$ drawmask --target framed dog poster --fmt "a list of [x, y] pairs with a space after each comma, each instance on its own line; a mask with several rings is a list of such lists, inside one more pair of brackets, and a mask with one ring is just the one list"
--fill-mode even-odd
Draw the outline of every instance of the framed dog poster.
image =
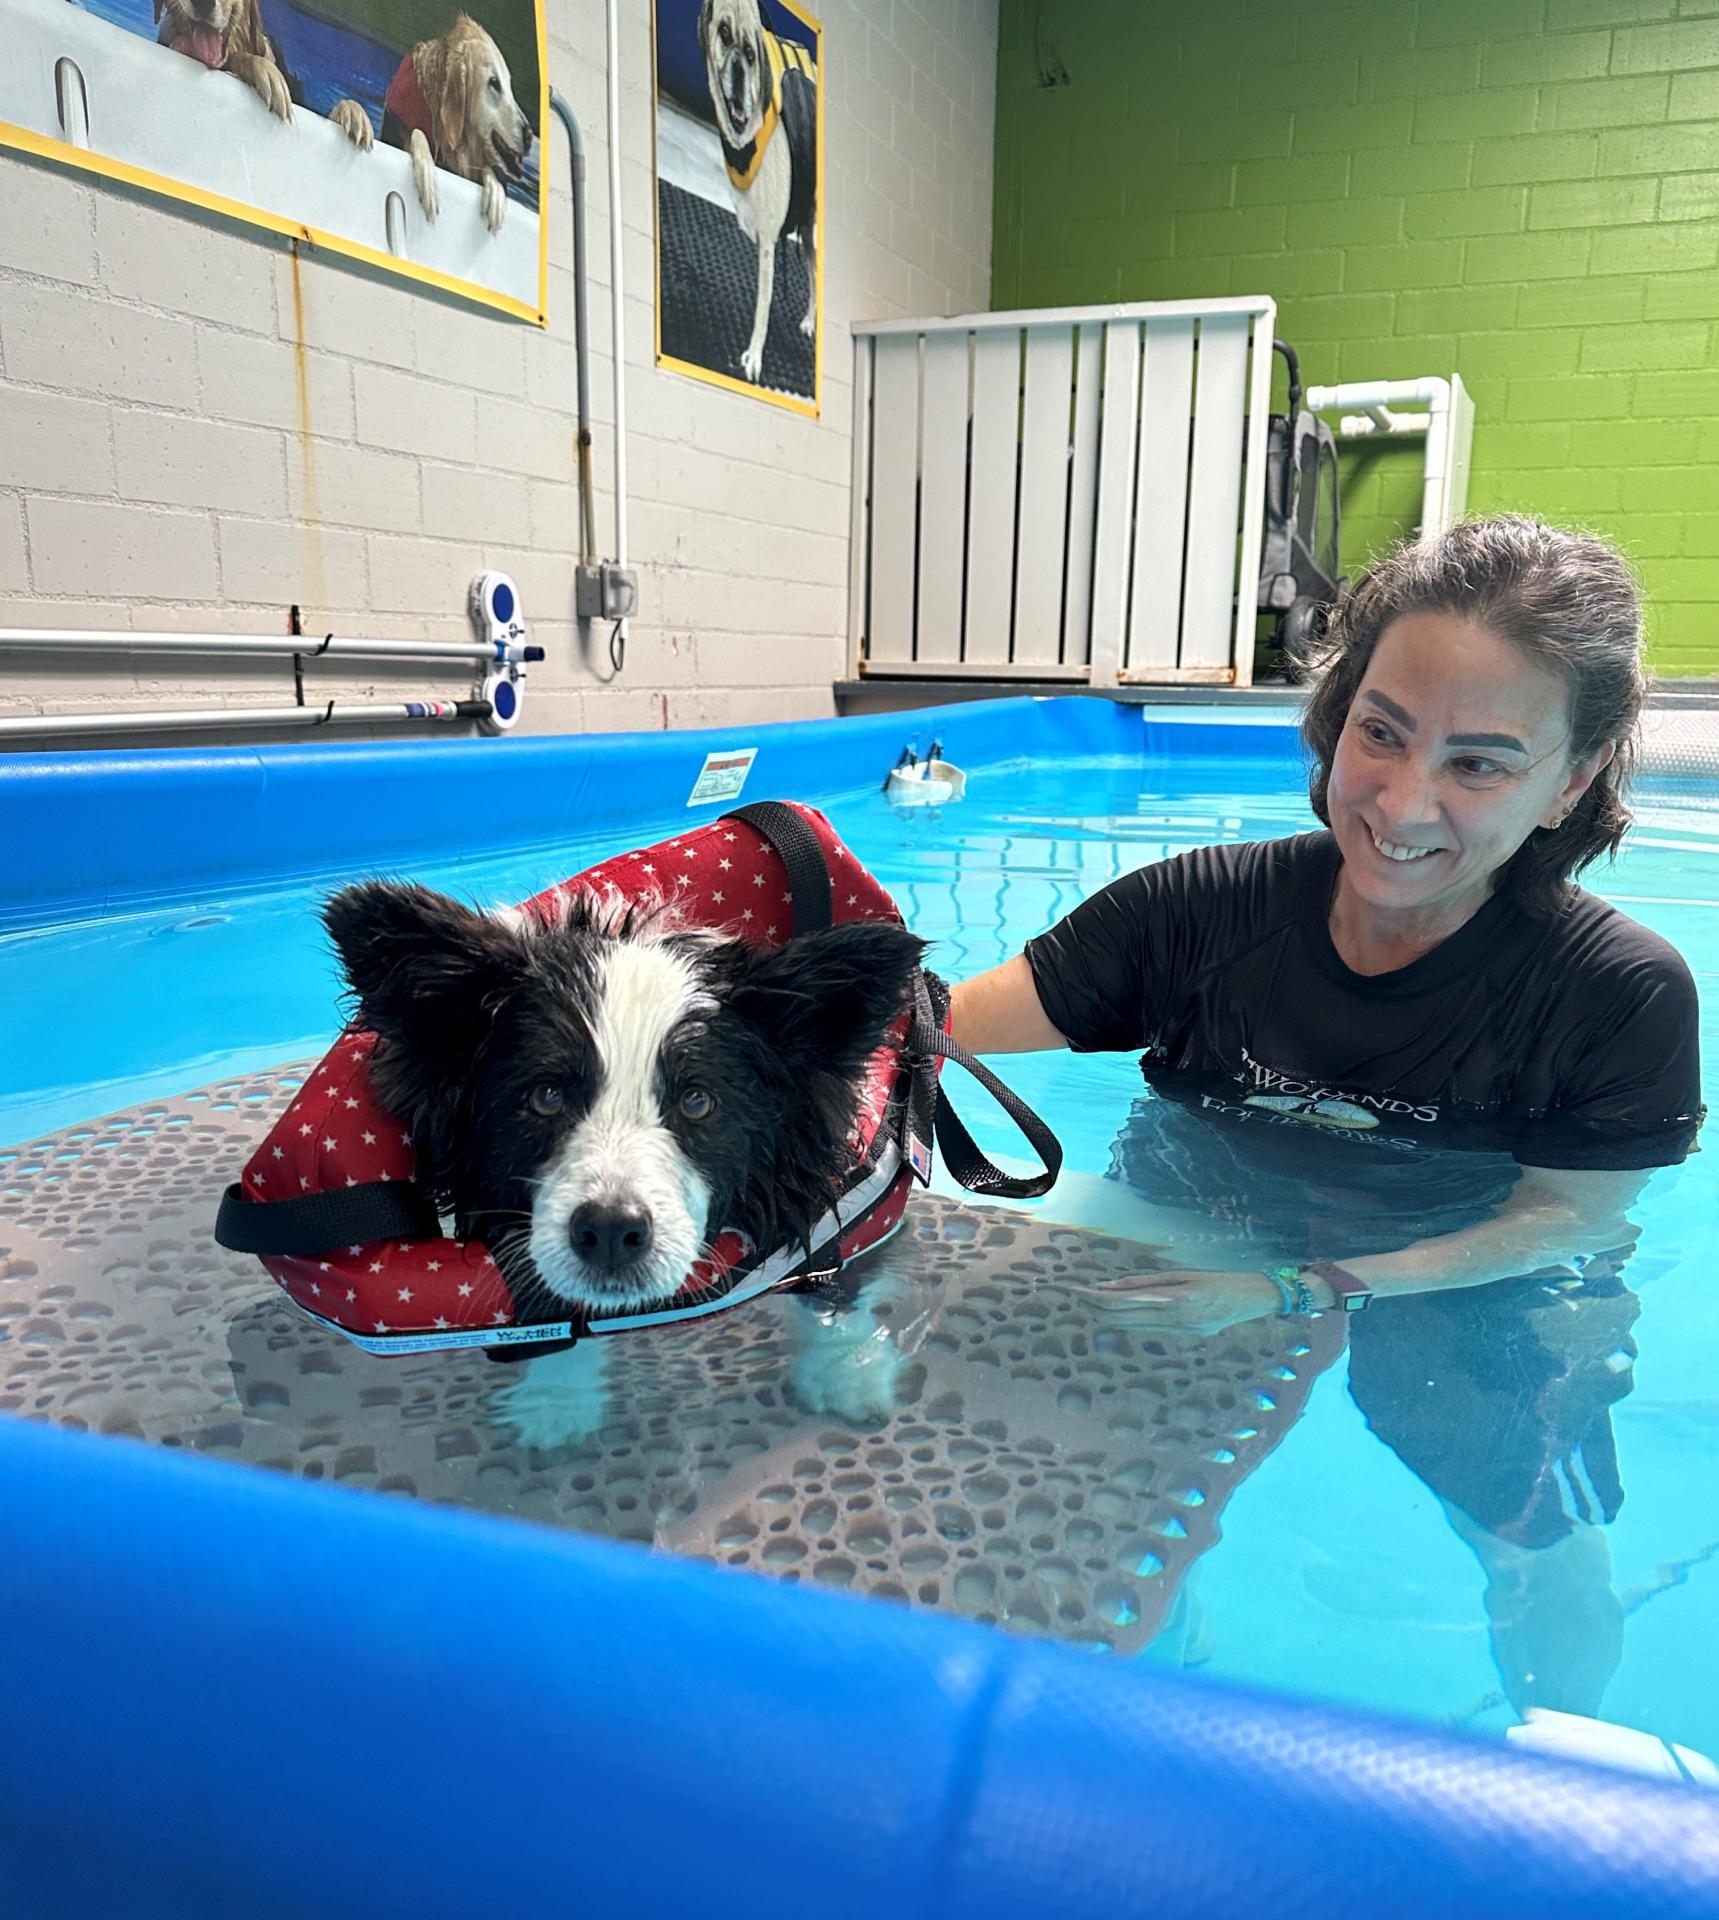
[[822, 331], [824, 60], [822, 26], [792, 0], [654, 0], [655, 170], [657, 204], [657, 364], [816, 417], [821, 399]]
[[548, 268], [539, 158], [549, 97], [543, 0], [438, 0], [0, 0], [0, 144], [150, 190], [359, 259], [542, 324]]

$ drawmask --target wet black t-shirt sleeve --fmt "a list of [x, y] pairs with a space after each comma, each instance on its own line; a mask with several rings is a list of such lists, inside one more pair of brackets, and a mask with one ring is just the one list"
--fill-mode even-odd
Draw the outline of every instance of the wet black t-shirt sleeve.
[[1699, 1079], [1698, 996], [1687, 965], [1669, 944], [1621, 917], [1617, 923], [1619, 954], [1584, 978], [1581, 1006], [1552, 1024], [1565, 1029], [1555, 1039], [1571, 1063], [1561, 1076], [1553, 1109], [1526, 1127], [1514, 1151], [1523, 1164], [1554, 1169], [1639, 1170], [1675, 1163], [1687, 1152], [1702, 1113]]
[[1276, 842], [1200, 848], [1126, 874], [1081, 904], [1053, 928], [1027, 943], [1026, 952], [1044, 1012], [1076, 1051], [1135, 1051], [1150, 1045], [1162, 1016], [1207, 957], [1230, 951], [1257, 931], [1261, 914], [1270, 910], [1264, 897], [1263, 876]]

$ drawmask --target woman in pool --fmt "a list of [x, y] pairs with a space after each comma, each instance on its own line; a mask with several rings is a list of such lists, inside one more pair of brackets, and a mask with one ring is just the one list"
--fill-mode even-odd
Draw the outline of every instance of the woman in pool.
[[[1203, 848], [1122, 877], [1002, 966], [954, 989], [953, 1036], [975, 1052], [1139, 1050], [1148, 1087], [1118, 1140], [1098, 1224], [1198, 1261], [1142, 1275], [1124, 1302], [1133, 1323], [1209, 1331], [1267, 1313], [1372, 1308], [1351, 1321], [1351, 1387], [1374, 1428], [1435, 1491], [1492, 1576], [1487, 1599], [1511, 1696], [1592, 1713], [1621, 1643], [1621, 1613], [1595, 1600], [1593, 1546], [1548, 1623], [1541, 1551], [1569, 1541], [1580, 1521], [1611, 1520], [1621, 1502], [1607, 1408], [1629, 1389], [1635, 1300], [1617, 1277], [1636, 1235], [1625, 1215], [1651, 1172], [1685, 1157], [1701, 1121], [1695, 985], [1669, 944], [1574, 885], [1573, 876], [1618, 845], [1631, 819], [1623, 800], [1644, 694], [1639, 603], [1626, 566], [1603, 543], [1503, 516], [1402, 549], [1371, 571], [1335, 613], [1303, 719], [1314, 809], [1328, 830], [1274, 841]], [[1597, 1607], [1578, 1666], [1546, 1694], [1547, 1638], [1568, 1642], [1571, 1606]]]

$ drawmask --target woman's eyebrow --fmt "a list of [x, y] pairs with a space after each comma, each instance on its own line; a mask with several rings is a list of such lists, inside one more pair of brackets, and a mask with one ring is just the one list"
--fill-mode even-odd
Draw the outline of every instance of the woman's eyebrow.
[[1447, 736], [1445, 745], [1457, 747], [1478, 747], [1510, 750], [1526, 755], [1528, 750], [1525, 744], [1516, 737], [1501, 733], [1477, 733]]
[[1362, 698], [1378, 706], [1391, 720], [1412, 734], [1417, 728], [1417, 722], [1403, 708], [1383, 694], [1373, 689], [1368, 689]]
[[[1481, 747], [1514, 751], [1526, 755], [1529, 748], [1517, 737], [1502, 733], [1473, 733], [1447, 736], [1445, 745], [1455, 747]], [[1393, 700], [1374, 689], [1368, 689], [1362, 698], [1375, 705], [1404, 730], [1411, 733], [1417, 730], [1417, 722]]]

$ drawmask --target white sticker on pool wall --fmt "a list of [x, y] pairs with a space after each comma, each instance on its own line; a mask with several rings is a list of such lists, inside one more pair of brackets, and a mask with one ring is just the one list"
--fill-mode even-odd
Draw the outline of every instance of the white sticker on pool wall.
[[689, 807], [736, 799], [741, 794], [756, 756], [757, 748], [715, 750], [707, 755], [687, 802]]

